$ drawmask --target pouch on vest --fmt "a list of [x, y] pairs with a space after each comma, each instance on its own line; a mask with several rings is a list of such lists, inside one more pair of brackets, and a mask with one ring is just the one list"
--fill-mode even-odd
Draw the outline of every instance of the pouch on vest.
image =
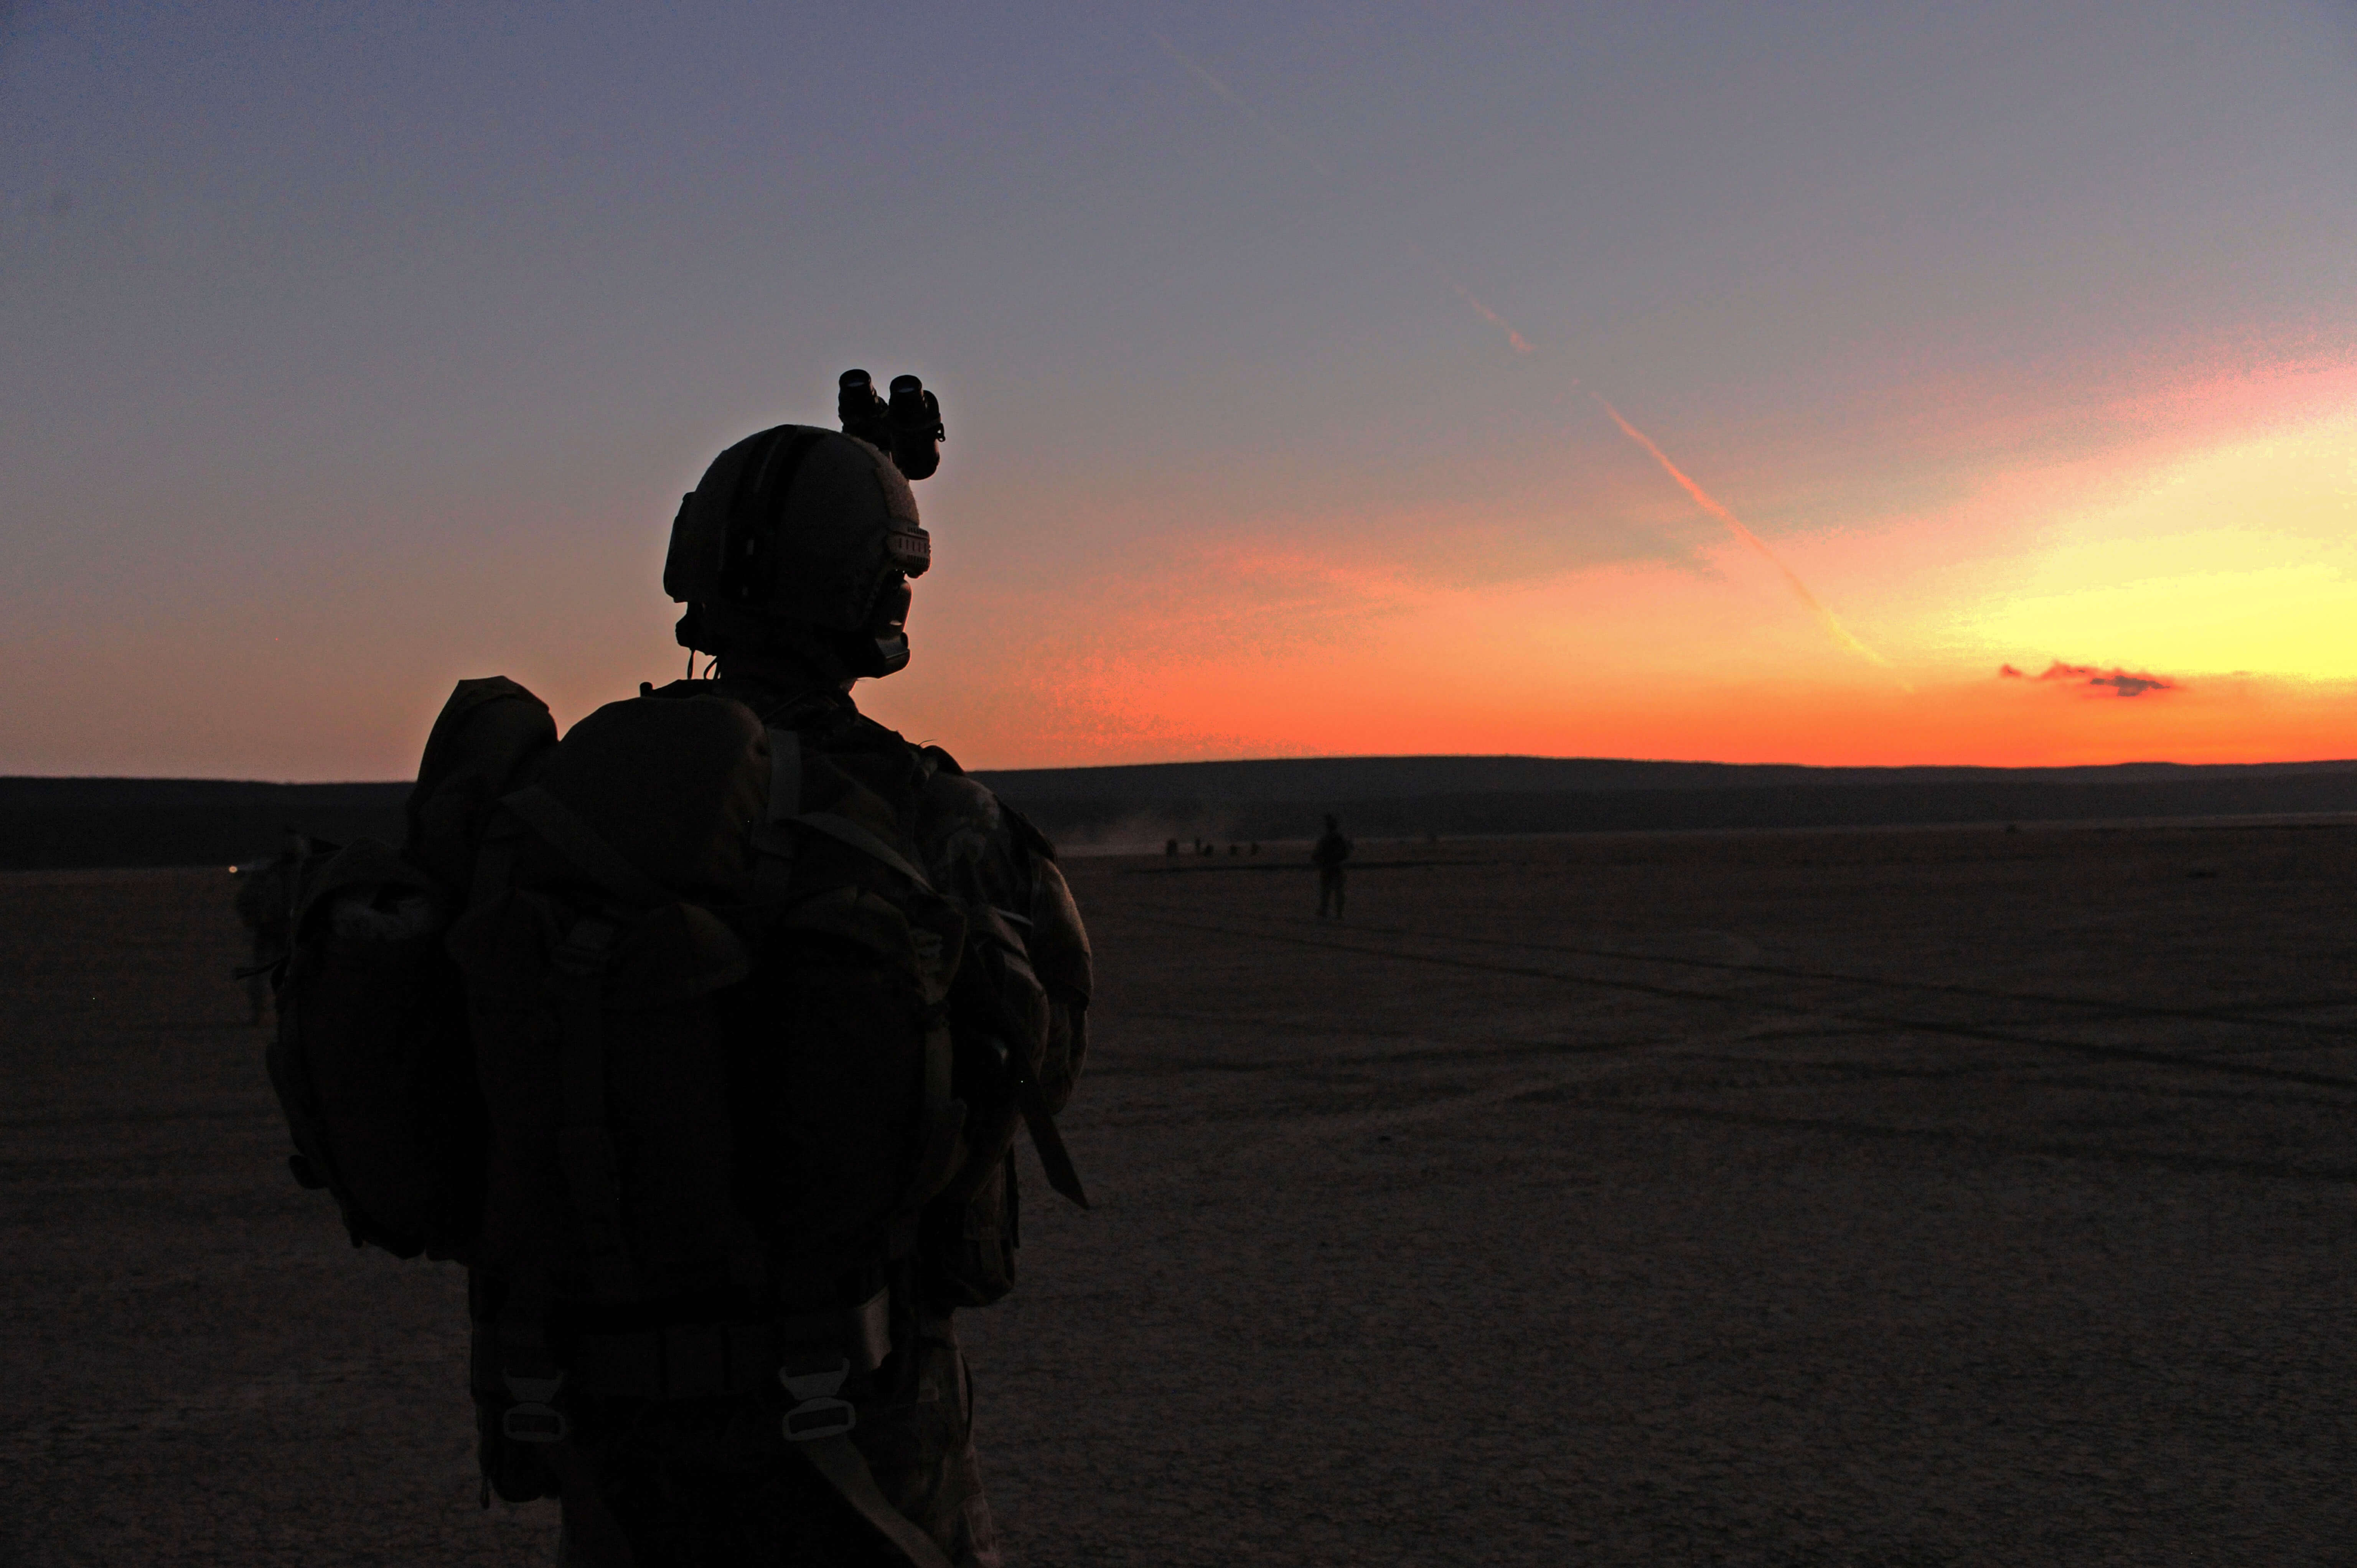
[[299, 1182], [333, 1194], [353, 1241], [378, 1244], [400, 1256], [468, 1257], [481, 1218], [486, 1129], [457, 972], [441, 944], [449, 914], [464, 902], [479, 840], [495, 800], [521, 785], [556, 741], [546, 706], [514, 681], [495, 677], [459, 682], [435, 723], [405, 810], [409, 834], [401, 854], [371, 839], [305, 861], [289, 958], [278, 975], [279, 1028], [268, 1052], [268, 1067], [297, 1149], [290, 1163]]
[[292, 946], [278, 988], [278, 1028], [266, 1054], [268, 1069], [296, 1147], [291, 1165], [299, 1182], [331, 1192], [355, 1244], [372, 1243], [401, 1256], [464, 1257], [475, 1232], [481, 1193], [482, 1127], [457, 972], [441, 949], [442, 916], [429, 879], [383, 843], [367, 838], [307, 864]]

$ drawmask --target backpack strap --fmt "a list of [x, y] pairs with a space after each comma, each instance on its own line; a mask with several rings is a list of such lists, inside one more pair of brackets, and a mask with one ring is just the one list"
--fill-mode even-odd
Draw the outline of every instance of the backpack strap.
[[616, 1295], [630, 1294], [638, 1282], [623, 1235], [619, 1158], [607, 1123], [606, 1062], [602, 1010], [605, 973], [620, 925], [609, 918], [594, 913], [578, 919], [552, 954], [556, 1004], [562, 1031], [561, 1087], [557, 1152], [600, 1291]]
[[[550, 954], [562, 1041], [558, 1156], [588, 1251], [588, 1262], [602, 1293], [626, 1295], [637, 1287], [636, 1273], [624, 1239], [619, 1159], [608, 1124], [603, 1014], [605, 976], [624, 921], [616, 911], [600, 911], [577, 919]], [[507, 797], [502, 801], [527, 827], [620, 899], [647, 908], [673, 900], [554, 795], [535, 784]]]
[[889, 1541], [914, 1568], [952, 1568], [949, 1558], [924, 1530], [894, 1507], [881, 1490], [862, 1455], [842, 1433], [799, 1442], [798, 1448], [845, 1500]]
[[866, 827], [841, 814], [824, 811], [798, 813], [792, 820], [802, 825], [828, 835], [865, 854], [900, 873], [922, 890], [933, 891], [923, 871]]
[[787, 1347], [776, 1377], [789, 1396], [799, 1402], [783, 1416], [782, 1434], [845, 1501], [916, 1568], [952, 1568], [947, 1556], [928, 1534], [888, 1499], [877, 1481], [864, 1455], [846, 1435], [856, 1421], [855, 1408], [837, 1398], [849, 1372], [849, 1358], [834, 1341], [820, 1339]]
[[543, 1450], [565, 1443], [573, 1432], [564, 1396], [567, 1375], [548, 1338], [553, 1294], [545, 1273], [536, 1262], [518, 1265], [506, 1277], [504, 1298], [489, 1322], [476, 1320], [470, 1354], [471, 1374], [478, 1387], [504, 1397], [500, 1425], [504, 1440]]
[[[903, 1256], [915, 1247], [920, 1210], [952, 1178], [961, 1162], [968, 1107], [953, 1097], [952, 1043], [942, 994], [928, 991], [929, 1017], [922, 1086], [924, 1127], [908, 1175], [909, 1203], [892, 1219], [891, 1255]], [[780, 876], [791, 865], [794, 840], [782, 830], [791, 825], [826, 835], [899, 874], [922, 894], [939, 897], [923, 870], [871, 829], [840, 812], [801, 810], [804, 768], [802, 736], [791, 728], [770, 727], [771, 776], [760, 876]]]
[[881, 1283], [857, 1305], [813, 1308], [753, 1321], [682, 1321], [617, 1332], [586, 1329], [572, 1337], [567, 1365], [575, 1388], [591, 1398], [671, 1401], [730, 1397], [776, 1388], [779, 1370], [845, 1365], [847, 1378], [868, 1379], [883, 1366], [894, 1348], [890, 1328], [892, 1288]]
[[773, 829], [791, 822], [837, 840], [904, 875], [921, 890], [933, 891], [928, 876], [918, 865], [866, 827], [840, 813], [822, 811], [799, 811], [803, 768], [802, 737], [792, 729], [772, 727], [769, 730], [772, 771], [768, 819]]
[[800, 734], [792, 728], [770, 727], [767, 730], [770, 747], [771, 771], [767, 819], [773, 822], [791, 819], [800, 802], [802, 785], [802, 746]]
[[[983, 985], [970, 994], [991, 1016], [990, 1021], [999, 1035], [1007, 1085], [1053, 1189], [1084, 1210], [1091, 1207], [1072, 1159], [1032, 1068], [1024, 1052], [1014, 1047], [1027, 1033], [995, 986]], [[970, 962], [985, 963], [978, 944], [970, 952]]]
[[572, 1384], [588, 1398], [671, 1400], [742, 1395], [774, 1382], [795, 1402], [783, 1418], [783, 1434], [840, 1496], [915, 1568], [952, 1568], [941, 1547], [887, 1498], [864, 1456], [846, 1435], [857, 1420], [856, 1408], [840, 1394], [853, 1376], [873, 1373], [891, 1353], [888, 1290], [877, 1290], [857, 1307], [786, 1316], [763, 1324], [672, 1324], [622, 1335], [583, 1335], [575, 1348]]
[[1031, 1070], [1010, 1051], [1009, 1060], [1017, 1102], [1052, 1188], [1084, 1210], [1091, 1207], [1071, 1155], [1042, 1090]]
[[574, 811], [545, 789], [533, 784], [503, 798], [501, 803], [577, 868], [629, 904], [649, 908], [676, 901], [671, 894], [640, 870]]

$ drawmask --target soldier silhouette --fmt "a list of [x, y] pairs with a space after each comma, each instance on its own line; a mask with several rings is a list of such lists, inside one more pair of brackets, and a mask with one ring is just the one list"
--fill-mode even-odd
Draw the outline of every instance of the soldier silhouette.
[[[1053, 1189], [1086, 1207], [1054, 1122], [1085, 1062], [1090, 942], [1049, 842], [937, 747], [916, 746], [858, 712], [852, 687], [906, 667], [910, 584], [931, 560], [899, 454], [818, 426], [779, 425], [736, 443], [714, 460], [674, 519], [662, 586], [685, 607], [677, 639], [716, 662], [692, 677], [604, 705], [559, 738], [544, 703], [508, 680], [462, 682], [427, 742], [404, 853], [363, 842], [319, 873], [329, 918], [298, 930], [270, 1068], [298, 1143], [295, 1179], [333, 1188], [352, 1239], [465, 1262], [482, 1498], [557, 1499], [565, 1568], [1000, 1568], [973, 1436], [973, 1384], [952, 1316], [998, 1301], [1014, 1287], [1016, 1136], [1027, 1128]], [[431, 1117], [402, 1092], [314, 1092], [315, 1083], [382, 1085], [386, 1038], [414, 1052]]]
[[1318, 872], [1318, 918], [1325, 918], [1329, 912], [1338, 919], [1343, 917], [1345, 885], [1344, 865], [1353, 851], [1352, 842], [1341, 833], [1337, 818], [1329, 813], [1324, 819], [1326, 831], [1313, 847], [1309, 857]]

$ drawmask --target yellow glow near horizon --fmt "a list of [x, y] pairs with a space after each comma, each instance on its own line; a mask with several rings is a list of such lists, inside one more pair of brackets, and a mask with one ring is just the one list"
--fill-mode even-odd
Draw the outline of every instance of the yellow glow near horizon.
[[2357, 415], [2342, 414], [2291, 432], [2231, 443], [2170, 464], [2132, 497], [2058, 520], [2031, 550], [2028, 571], [2007, 593], [1959, 614], [1956, 626], [1973, 646], [2017, 662], [2028, 658], [2142, 666], [2179, 677], [2240, 671], [2299, 680], [2357, 679]]

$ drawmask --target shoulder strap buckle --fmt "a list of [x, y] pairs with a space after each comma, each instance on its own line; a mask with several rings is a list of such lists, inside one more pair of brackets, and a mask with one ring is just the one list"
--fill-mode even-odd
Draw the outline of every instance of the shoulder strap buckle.
[[849, 1372], [848, 1358], [838, 1357], [833, 1368], [798, 1374], [782, 1366], [777, 1376], [790, 1396], [800, 1402], [784, 1414], [782, 1434], [790, 1441], [805, 1442], [842, 1435], [856, 1426], [856, 1412], [850, 1403], [835, 1396], [844, 1385]]
[[564, 1412], [554, 1404], [565, 1380], [562, 1373], [542, 1378], [503, 1374], [503, 1381], [515, 1402], [500, 1415], [501, 1434], [511, 1442], [543, 1444], [561, 1443], [570, 1434], [569, 1422]]

